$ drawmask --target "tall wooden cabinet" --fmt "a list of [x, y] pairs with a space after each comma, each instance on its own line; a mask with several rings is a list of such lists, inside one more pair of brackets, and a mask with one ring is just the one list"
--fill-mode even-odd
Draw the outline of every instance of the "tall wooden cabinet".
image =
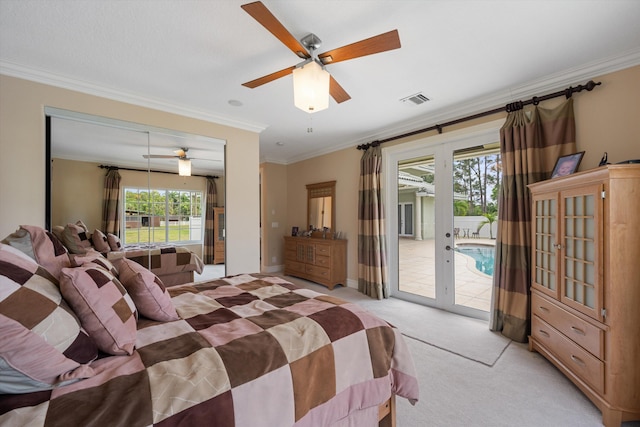
[[325, 285], [331, 290], [337, 284], [346, 285], [346, 247], [347, 241], [343, 239], [327, 239], [285, 236], [284, 274], [302, 278]]
[[532, 319], [529, 349], [541, 353], [568, 377], [602, 412], [605, 427], [618, 426], [624, 421], [640, 419], [640, 164], [612, 165], [530, 185], [533, 205], [531, 314]]
[[225, 207], [215, 207], [214, 210], [214, 234], [215, 238], [214, 245], [214, 257], [213, 264], [220, 264], [225, 262]]

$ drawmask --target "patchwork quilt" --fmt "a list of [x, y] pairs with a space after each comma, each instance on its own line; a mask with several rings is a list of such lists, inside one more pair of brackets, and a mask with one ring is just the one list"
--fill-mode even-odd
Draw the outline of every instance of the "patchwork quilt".
[[0, 426], [214, 426], [229, 427], [330, 426], [360, 410], [375, 407], [387, 400], [392, 393], [415, 402], [418, 398], [418, 385], [411, 356], [400, 332], [389, 324], [358, 306], [328, 295], [297, 287], [282, 278], [254, 274], [229, 277], [209, 282], [171, 287], [169, 291], [180, 320], [168, 322], [158, 322], [141, 318], [138, 322], [136, 349], [131, 356], [105, 356], [91, 363], [95, 376], [48, 391], [16, 395], [0, 395]]
[[178, 246], [174, 246], [146, 248], [137, 246], [128, 246], [121, 251], [111, 251], [106, 253], [107, 259], [112, 261], [124, 257], [128, 258], [149, 269], [155, 274], [159, 276], [176, 273], [194, 271], [201, 275], [204, 265], [199, 256], [187, 248]]

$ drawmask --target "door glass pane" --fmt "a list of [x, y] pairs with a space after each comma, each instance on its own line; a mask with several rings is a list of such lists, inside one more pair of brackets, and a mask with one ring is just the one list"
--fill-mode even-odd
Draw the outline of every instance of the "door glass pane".
[[[498, 212], [498, 194], [500, 179], [500, 155], [481, 146], [454, 152], [453, 173], [453, 227], [462, 231], [455, 240], [455, 255], [454, 259], [455, 271], [454, 281], [455, 297], [455, 304], [486, 311], [490, 310], [495, 258], [495, 242]], [[544, 257], [543, 262], [548, 262]]]
[[435, 211], [435, 170], [433, 157], [405, 160], [398, 164], [398, 217], [399, 221], [398, 256], [399, 290], [428, 298], [436, 298], [435, 283], [435, 224], [433, 220]]

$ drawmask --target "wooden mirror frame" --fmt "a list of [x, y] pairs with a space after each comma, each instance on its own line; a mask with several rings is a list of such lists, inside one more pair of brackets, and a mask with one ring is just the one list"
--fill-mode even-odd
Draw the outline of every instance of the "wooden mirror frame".
[[311, 202], [313, 198], [327, 197], [331, 197], [331, 224], [330, 228], [331, 232], [335, 232], [336, 228], [335, 211], [336, 213], [335, 190], [336, 181], [325, 182], [306, 185], [308, 198], [307, 207], [307, 229], [308, 231], [311, 224], [310, 216], [311, 210]]

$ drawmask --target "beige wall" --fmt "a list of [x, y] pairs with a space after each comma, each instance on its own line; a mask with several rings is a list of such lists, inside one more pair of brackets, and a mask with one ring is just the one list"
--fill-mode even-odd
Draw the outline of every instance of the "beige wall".
[[[640, 65], [592, 79], [603, 83], [591, 92], [574, 94], [574, 105], [576, 118], [577, 146], [579, 151], [586, 150], [580, 170], [596, 168], [604, 151], [608, 152], [610, 162], [614, 163], [627, 159], [640, 159], [640, 85]], [[306, 225], [306, 184], [332, 180], [337, 180], [337, 229], [346, 233], [348, 240], [348, 269], [347, 273], [349, 286], [357, 286], [357, 209], [359, 162], [362, 152], [354, 147], [293, 164], [287, 166], [287, 201], [288, 211], [287, 216], [288, 230], [293, 225]], [[454, 130], [469, 129], [476, 125], [506, 117], [505, 112], [444, 129], [443, 136]], [[385, 146], [396, 145], [418, 140], [429, 143], [429, 138], [438, 134], [436, 131], [385, 144]], [[563, 100], [554, 99], [541, 104], [542, 107], [552, 107]], [[426, 120], [425, 127], [432, 125]]]
[[262, 163], [261, 168], [262, 230], [262, 270], [266, 272], [275, 272], [283, 269], [283, 235], [290, 234], [291, 230], [287, 220], [288, 213], [287, 204], [288, 197], [287, 186], [287, 166], [270, 163]]
[[226, 269], [228, 274], [260, 271], [259, 220], [259, 137], [257, 133], [165, 112], [2, 75], [0, 79], [0, 236], [4, 237], [15, 230], [20, 224], [45, 225], [45, 121], [44, 110], [47, 106], [90, 114], [221, 139], [226, 141], [226, 228], [227, 246]]

